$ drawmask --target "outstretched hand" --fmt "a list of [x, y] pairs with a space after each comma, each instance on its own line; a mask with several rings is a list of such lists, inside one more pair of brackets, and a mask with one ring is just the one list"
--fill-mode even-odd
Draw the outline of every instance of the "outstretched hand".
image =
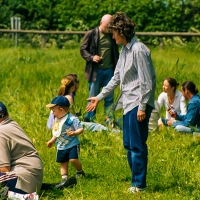
[[87, 105], [86, 109], [88, 111], [86, 112], [94, 111], [95, 110], [97, 106], [99, 101], [97, 97], [93, 97], [86, 99], [91, 102]]

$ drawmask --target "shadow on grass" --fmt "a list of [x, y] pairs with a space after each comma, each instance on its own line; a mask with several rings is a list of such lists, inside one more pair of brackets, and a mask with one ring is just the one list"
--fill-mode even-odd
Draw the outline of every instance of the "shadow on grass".
[[116, 180], [119, 182], [131, 182], [131, 176], [127, 176], [123, 178], [117, 178]]
[[59, 183], [43, 183], [41, 189], [41, 193], [43, 194], [39, 195], [44, 197], [47, 196], [49, 197], [50, 196], [55, 196], [56, 194], [56, 197], [61, 196], [63, 196], [63, 194], [62, 190], [75, 187], [77, 183], [77, 181], [76, 177], [70, 177], [70, 178], [66, 180]]
[[55, 188], [50, 188], [52, 189], [48, 188], [50, 189], [41, 190], [40, 194], [40, 198], [44, 197], [42, 198], [47, 197], [53, 199], [53, 198], [56, 199], [63, 196], [63, 191]]
[[192, 195], [193, 192], [197, 190], [199, 191], [200, 188], [195, 186], [189, 185], [191, 186], [187, 185], [189, 186], [184, 185], [180, 186], [181, 185], [177, 185], [177, 182], [172, 182], [172, 183], [165, 186], [161, 185], [155, 185], [152, 189], [151, 187], [153, 193], [154, 192], [166, 192], [171, 190], [172, 191], [179, 193], [178, 190], [179, 192], [181, 187], [181, 191], [185, 193], [187, 193], [191, 195]]
[[162, 192], [170, 190], [168, 189], [173, 189], [177, 187], [177, 182], [171, 182], [173, 183], [163, 186], [162, 184], [156, 185], [152, 188], [151, 188], [153, 192]]
[[99, 179], [100, 176], [94, 173], [91, 174], [87, 173], [84, 178], [85, 179], [96, 179], [94, 180]]

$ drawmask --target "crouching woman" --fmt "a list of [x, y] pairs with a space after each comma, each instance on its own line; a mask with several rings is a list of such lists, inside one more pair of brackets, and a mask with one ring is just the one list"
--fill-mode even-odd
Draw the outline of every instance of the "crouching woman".
[[41, 188], [43, 177], [43, 169], [42, 162], [34, 146], [30, 140], [21, 128], [16, 122], [9, 118], [6, 106], [0, 101], [0, 145], [1, 149], [0, 154], [0, 187], [6, 187], [10, 191], [15, 192], [19, 194], [29, 194], [34, 192], [39, 193]]

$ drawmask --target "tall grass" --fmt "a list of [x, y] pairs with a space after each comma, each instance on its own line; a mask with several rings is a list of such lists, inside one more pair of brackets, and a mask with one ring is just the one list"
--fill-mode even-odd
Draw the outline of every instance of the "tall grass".
[[[130, 188], [131, 174], [127, 163], [126, 154], [123, 148], [122, 141], [122, 133], [117, 134], [110, 132], [103, 132], [93, 133], [85, 131], [80, 137], [81, 143], [81, 160], [86, 174], [85, 178], [78, 180], [77, 186], [73, 188], [60, 191], [55, 189], [41, 192], [41, 199], [47, 200], [52, 199], [85, 200], [148, 199], [159, 199], [163, 200], [176, 199], [200, 199], [200, 139], [190, 135], [176, 133], [172, 128], [165, 128], [149, 134], [148, 144], [149, 148], [149, 160], [147, 180], [147, 192], [135, 195], [126, 193], [129, 186]], [[72, 50], [13, 48], [1, 49], [0, 64], [0, 76], [1, 80], [0, 95], [0, 100], [6, 104], [11, 117], [19, 123], [33, 142], [41, 157], [44, 165], [44, 182], [49, 183], [59, 182], [61, 178], [59, 170], [59, 165], [55, 162], [56, 148], [55, 146], [50, 149], [46, 148], [46, 142], [51, 138], [51, 133], [46, 127], [46, 122], [48, 117], [49, 111], [45, 106], [57, 93], [60, 83], [60, 79], [65, 75], [69, 73], [77, 73], [80, 80], [80, 88], [76, 95], [75, 103], [77, 108], [81, 108], [84, 113], [88, 94], [87, 82], [84, 77], [84, 73], [85, 61], [80, 57], [79, 48]], [[152, 56], [157, 75], [157, 79], [156, 98], [162, 90], [162, 83], [164, 78], [170, 76], [174, 77], [181, 83], [189, 79], [194, 81], [200, 89], [199, 74], [200, 61], [199, 56], [199, 52], [187, 47], [181, 48], [175, 47], [162, 50], [156, 48], [152, 48]], [[101, 103], [98, 109], [97, 121], [103, 124], [103, 103]], [[69, 175], [74, 175], [75, 171], [71, 165]], [[115, 99], [119, 92], [119, 90], [115, 94]], [[117, 113], [121, 116], [121, 110]]]

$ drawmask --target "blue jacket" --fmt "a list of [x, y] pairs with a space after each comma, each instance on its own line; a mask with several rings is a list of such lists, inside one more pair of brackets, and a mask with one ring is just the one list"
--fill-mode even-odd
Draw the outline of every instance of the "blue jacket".
[[187, 107], [187, 111], [186, 115], [182, 115], [178, 114], [176, 118], [177, 121], [173, 122], [172, 126], [175, 127], [178, 125], [182, 125], [187, 127], [194, 126], [196, 127], [196, 125], [199, 131], [200, 129], [200, 96], [198, 95], [194, 95], [190, 100], [190, 101]]

